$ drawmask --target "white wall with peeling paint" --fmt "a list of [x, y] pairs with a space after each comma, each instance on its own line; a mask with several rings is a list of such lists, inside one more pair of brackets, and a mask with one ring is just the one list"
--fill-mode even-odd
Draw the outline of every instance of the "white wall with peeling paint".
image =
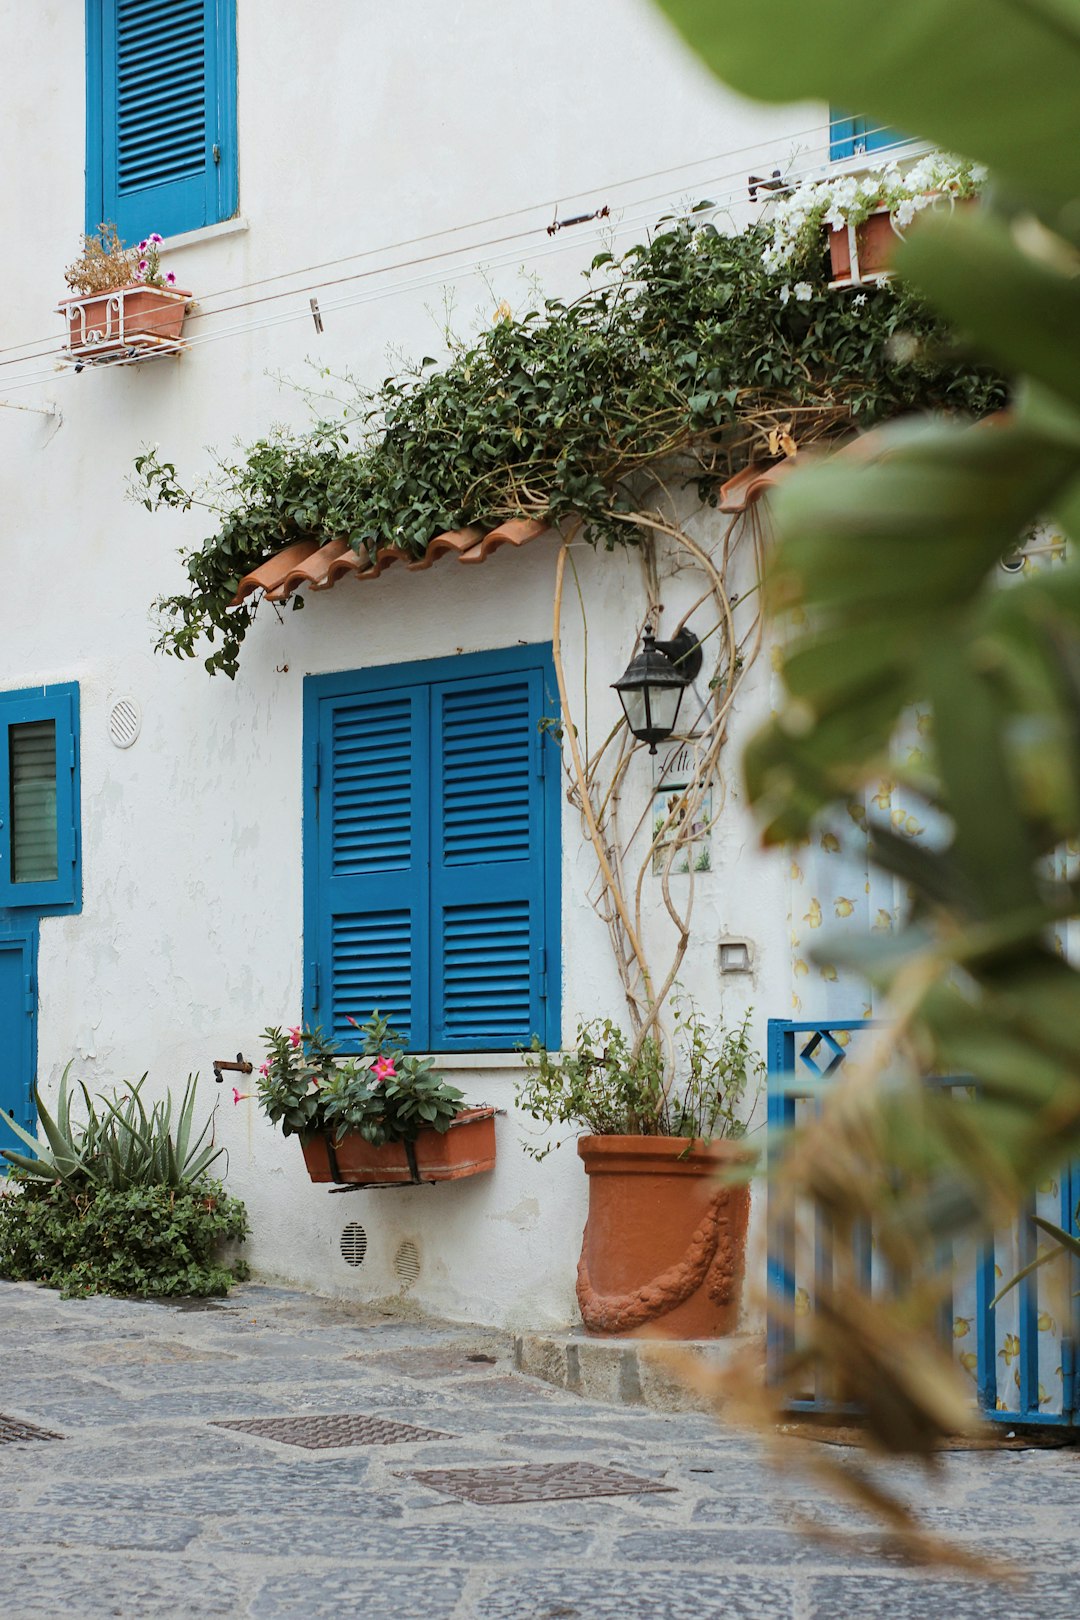
[[[403, 1239], [417, 1243], [422, 1269], [410, 1297], [449, 1316], [517, 1326], [561, 1325], [574, 1319], [573, 1278], [586, 1204], [586, 1182], [571, 1143], [538, 1165], [521, 1151], [526, 1124], [513, 1113], [516, 1059], [454, 1062], [468, 1096], [504, 1107], [495, 1174], [453, 1186], [330, 1195], [307, 1182], [298, 1147], [209, 1080], [213, 1058], [258, 1054], [261, 1028], [297, 1018], [301, 991], [301, 698], [303, 675], [550, 639], [555, 545], [549, 538], [468, 569], [449, 559], [426, 573], [389, 572], [375, 584], [344, 583], [297, 614], [261, 611], [235, 683], [155, 654], [151, 601], [185, 581], [177, 552], [213, 530], [205, 513], [149, 515], [125, 496], [134, 456], [151, 442], [189, 479], [209, 470], [209, 452], [307, 418], [303, 399], [278, 379], [314, 379], [305, 362], [377, 383], [404, 356], [438, 352], [446, 286], [459, 332], [487, 322], [501, 299], [521, 311], [536, 293], [570, 293], [595, 252], [639, 240], [654, 217], [707, 195], [742, 213], [747, 174], [821, 156], [826, 130], [821, 108], [757, 108], [716, 88], [643, 0], [532, 0], [528, 6], [405, 0], [390, 8], [328, 0], [314, 9], [238, 0], [240, 219], [166, 251], [167, 264], [200, 300], [182, 358], [119, 369], [54, 370], [63, 328], [52, 310], [83, 225], [84, 8], [67, 0], [26, 7], [2, 0], [0, 28], [20, 45], [0, 65], [0, 108], [9, 160], [0, 174], [0, 206], [20, 247], [7, 255], [0, 374], [3, 590], [0, 594], [0, 688], [78, 680], [82, 707], [83, 913], [40, 925], [38, 1075], [49, 1098], [66, 1063], [95, 1090], [148, 1071], [161, 1090], [198, 1069], [229, 1155], [229, 1184], [250, 1206], [252, 1263], [262, 1272], [326, 1292], [378, 1298], [401, 1290], [393, 1259]], [[698, 877], [694, 944], [682, 977], [711, 1011], [731, 1024], [752, 1003], [757, 1034], [789, 1005], [785, 875], [759, 853], [734, 770], [738, 744], [768, 707], [769, 670], [762, 658], [738, 702], [727, 759], [727, 803], [713, 838], [711, 871]], [[581, 1018], [622, 1011], [606, 936], [587, 899], [596, 870], [576, 814], [564, 810], [563, 963], [564, 1038]], [[617, 714], [610, 686], [634, 651], [644, 601], [635, 557], [575, 551], [588, 616], [590, 725], [598, 736]], [[109, 703], [124, 693], [142, 707], [142, 735], [122, 752], [107, 737]], [[718, 937], [746, 937], [755, 948], [752, 976], [720, 979]], [[569, 681], [580, 704], [584, 641], [576, 598], [564, 615]], [[612, 221], [546, 235], [555, 199], [563, 217], [608, 203]], [[361, 1221], [370, 1239], [363, 1267], [346, 1266], [337, 1243], [346, 1221]], [[669, 616], [698, 592], [685, 573], [665, 587]], [[307, 299], [323, 281], [325, 332], [313, 332]], [[646, 899], [659, 957], [665, 931], [655, 887]], [[652, 783], [642, 754], [629, 783], [644, 804]]]

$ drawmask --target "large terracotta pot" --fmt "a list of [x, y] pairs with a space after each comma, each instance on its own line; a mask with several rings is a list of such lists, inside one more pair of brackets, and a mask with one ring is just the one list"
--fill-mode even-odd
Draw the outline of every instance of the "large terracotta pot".
[[190, 292], [170, 287], [163, 288], [136, 283], [99, 294], [80, 295], [62, 300], [58, 307], [67, 320], [69, 353], [83, 359], [119, 358], [133, 351], [170, 352], [182, 347], [180, 340]]
[[577, 1296], [586, 1332], [595, 1335], [655, 1336], [690, 1339], [719, 1337], [734, 1331], [738, 1321], [749, 1205], [749, 1186], [717, 1184], [718, 1171], [752, 1157], [740, 1143], [720, 1140], [707, 1143], [684, 1138], [625, 1136], [584, 1136], [577, 1144], [589, 1178], [589, 1209], [578, 1270]]
[[[874, 213], [852, 230], [848, 227], [829, 230], [828, 237], [833, 284], [857, 283], [882, 274], [890, 269], [891, 258], [899, 239], [892, 228], [891, 217], [886, 208]], [[852, 254], [852, 237], [855, 249], [854, 260]]]
[[337, 1143], [328, 1134], [311, 1137], [302, 1144], [309, 1177], [314, 1182], [378, 1186], [461, 1179], [491, 1170], [495, 1162], [494, 1108], [477, 1108], [461, 1111], [445, 1133], [422, 1129], [412, 1146], [416, 1170], [415, 1177], [405, 1144], [393, 1143], [376, 1148], [357, 1132], [349, 1132]]

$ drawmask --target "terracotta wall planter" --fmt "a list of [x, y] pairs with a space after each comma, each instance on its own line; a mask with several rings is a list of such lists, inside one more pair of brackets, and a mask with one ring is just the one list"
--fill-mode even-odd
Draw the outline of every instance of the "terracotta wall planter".
[[380, 1186], [455, 1180], [492, 1170], [495, 1162], [495, 1109], [477, 1108], [461, 1111], [445, 1133], [422, 1129], [412, 1147], [417, 1171], [415, 1177], [405, 1145], [398, 1143], [375, 1147], [357, 1132], [348, 1132], [339, 1143], [326, 1135], [314, 1136], [302, 1144], [309, 1176], [312, 1182]]
[[180, 340], [190, 292], [178, 289], [133, 284], [104, 293], [78, 296], [62, 300], [58, 307], [68, 323], [68, 350], [73, 357], [98, 361], [120, 358], [134, 351], [145, 354], [175, 352], [183, 347]]
[[589, 1177], [589, 1210], [578, 1271], [577, 1297], [586, 1331], [595, 1335], [660, 1336], [674, 1338], [715, 1338], [733, 1332], [738, 1321], [749, 1205], [749, 1186], [721, 1186], [715, 1180], [719, 1168], [746, 1161], [750, 1156], [740, 1143], [719, 1140], [708, 1143], [681, 1138], [625, 1136], [584, 1136], [577, 1145]]
[[899, 239], [893, 229], [889, 210], [883, 209], [871, 215], [855, 228], [845, 227], [829, 230], [828, 237], [833, 285], [855, 284], [888, 272], [892, 255]]

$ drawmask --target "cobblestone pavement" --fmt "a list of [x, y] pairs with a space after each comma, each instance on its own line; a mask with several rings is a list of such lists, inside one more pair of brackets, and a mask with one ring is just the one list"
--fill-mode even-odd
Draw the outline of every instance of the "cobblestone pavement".
[[[1011, 1553], [1026, 1575], [1015, 1588], [912, 1569], [882, 1550], [867, 1522], [821, 1495], [804, 1477], [772, 1472], [754, 1443], [697, 1414], [671, 1415], [579, 1399], [513, 1372], [498, 1338], [481, 1330], [400, 1320], [371, 1309], [251, 1284], [202, 1307], [109, 1300], [66, 1301], [29, 1285], [0, 1284], [0, 1414], [63, 1438], [0, 1443], [0, 1612], [11, 1620], [212, 1620], [323, 1620], [924, 1620], [1074, 1620], [1080, 1605], [1080, 1452], [962, 1452], [948, 1456], [941, 1485], [930, 1495], [914, 1473], [897, 1472], [924, 1496], [926, 1521], [976, 1550]], [[444, 1494], [413, 1473], [542, 1464], [610, 1469], [667, 1489], [582, 1499], [472, 1502]], [[358, 1413], [442, 1436], [422, 1439], [392, 1429], [389, 1443], [307, 1450], [220, 1421]], [[796, 1525], [805, 1514], [851, 1534], [843, 1541], [804, 1539]]]

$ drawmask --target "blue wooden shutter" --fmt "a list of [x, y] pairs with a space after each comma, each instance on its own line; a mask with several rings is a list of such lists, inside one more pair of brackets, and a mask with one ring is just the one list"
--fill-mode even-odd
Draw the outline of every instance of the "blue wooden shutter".
[[0, 907], [41, 912], [78, 909], [80, 898], [78, 818], [78, 727], [77, 688], [65, 685], [0, 695]]
[[541, 778], [545, 760], [539, 724], [542, 713], [542, 676], [537, 668], [499, 676], [440, 683], [432, 688], [431, 907], [432, 1048], [440, 1051], [506, 1049], [546, 1031], [546, 796]]
[[235, 0], [88, 0], [88, 166], [87, 231], [94, 232], [102, 221], [113, 221], [128, 246], [156, 230], [165, 237], [228, 218], [236, 209], [235, 70]]
[[348, 1048], [357, 1045], [350, 1017], [362, 1022], [377, 1008], [415, 1049], [428, 1045], [427, 926], [427, 795], [428, 693], [424, 687], [321, 700], [315, 759], [308, 764], [315, 770], [316, 849], [316, 874], [313, 917], [315, 952], [307, 977], [305, 1017]]

